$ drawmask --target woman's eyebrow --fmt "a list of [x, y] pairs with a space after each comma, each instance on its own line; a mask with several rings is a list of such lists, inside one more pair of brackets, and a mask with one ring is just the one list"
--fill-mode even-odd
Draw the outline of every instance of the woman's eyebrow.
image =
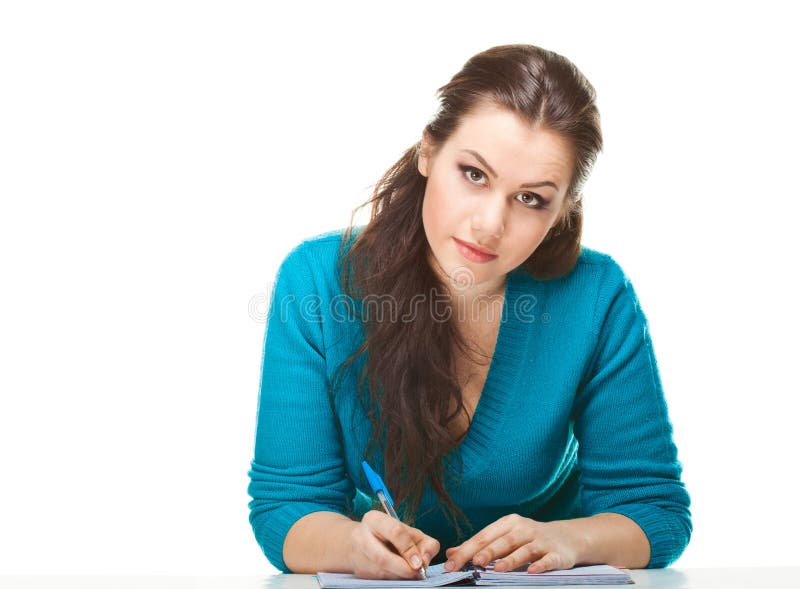
[[[469, 153], [475, 157], [492, 175], [493, 177], [497, 178], [497, 174], [487, 161], [476, 151], [469, 149], [462, 149], [461, 151]], [[544, 186], [550, 186], [554, 188], [558, 191], [558, 186], [554, 183], [550, 181], [544, 181], [540, 182], [522, 183], [519, 188], [529, 187], [534, 188]]]

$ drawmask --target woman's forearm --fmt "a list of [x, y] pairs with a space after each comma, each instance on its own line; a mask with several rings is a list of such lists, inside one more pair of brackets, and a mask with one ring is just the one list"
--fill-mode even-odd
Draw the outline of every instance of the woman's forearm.
[[650, 546], [648, 538], [642, 530], [632, 519], [617, 513], [601, 513], [594, 516], [561, 521], [580, 539], [579, 564], [608, 564], [614, 566], [630, 568], [645, 568], [650, 560]]
[[[310, 513], [297, 521], [288, 532], [283, 547], [283, 557], [286, 565], [292, 572], [311, 574], [321, 571], [352, 573], [350, 533], [359, 523], [339, 513], [325, 511]], [[557, 523], [566, 527], [579, 546], [578, 565], [605, 564], [633, 569], [646, 567], [650, 559], [650, 546], [647, 537], [638, 525], [628, 517], [614, 513], [602, 513], [590, 517], [562, 520]]]
[[283, 551], [283, 558], [286, 565], [293, 573], [313, 574], [322, 571], [352, 573], [350, 532], [359, 523], [339, 513], [328, 511], [320, 511], [311, 513], [299, 519], [290, 529], [284, 542]]

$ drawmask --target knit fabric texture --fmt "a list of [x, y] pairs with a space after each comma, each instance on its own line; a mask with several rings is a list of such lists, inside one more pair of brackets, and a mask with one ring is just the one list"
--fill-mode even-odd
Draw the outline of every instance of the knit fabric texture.
[[[681, 479], [682, 472], [646, 318], [628, 277], [612, 256], [583, 246], [576, 266], [567, 276], [551, 280], [536, 280], [520, 267], [508, 273], [498, 338], [484, 386], [465, 438], [446, 458], [445, 475], [450, 496], [469, 520], [468, 535], [457, 537], [427, 482], [413, 525], [441, 542], [441, 550], [432, 563], [443, 562], [445, 550], [511, 512], [543, 522], [617, 512], [639, 524], [649, 540], [651, 552], [648, 568], [667, 567], [682, 554], [691, 536], [690, 498]], [[283, 542], [294, 522], [311, 512], [334, 511], [357, 519], [372, 507], [372, 493], [360, 467], [372, 428], [356, 393], [360, 358], [331, 403], [328, 392], [335, 371], [363, 340], [363, 325], [347, 309], [338, 274], [342, 228], [308, 238], [292, 249], [279, 266], [269, 301], [261, 366], [254, 455], [249, 471], [250, 521], [257, 541], [270, 563], [282, 572], [290, 572], [283, 559]], [[377, 451], [369, 465], [383, 476], [383, 459]]]

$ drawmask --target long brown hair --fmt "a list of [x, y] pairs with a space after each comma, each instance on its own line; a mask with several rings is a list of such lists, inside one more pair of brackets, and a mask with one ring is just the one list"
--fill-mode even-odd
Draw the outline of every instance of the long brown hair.
[[[342, 292], [359, 300], [374, 295], [391, 301], [393, 308], [389, 319], [368, 312], [358, 315], [364, 326], [364, 342], [337, 370], [331, 392], [335, 392], [343, 369], [365, 353], [368, 358], [358, 380], [358, 395], [372, 424], [372, 435], [364, 456], [365, 460], [381, 445], [387, 484], [402, 505], [403, 519], [412, 526], [427, 479], [449, 521], [461, 536], [458, 517], [471, 525], [447, 492], [443, 459], [465, 436], [454, 440], [447, 425], [462, 413], [468, 416], [454, 369], [455, 352], [468, 347], [452, 319], [432, 321], [415, 306], [421, 293], [430, 293], [428, 305], [448, 292], [427, 263], [429, 247], [422, 223], [422, 204], [427, 178], [418, 171], [420, 141], [406, 150], [375, 186], [373, 196], [354, 210], [340, 250]], [[534, 45], [496, 45], [470, 58], [456, 75], [436, 92], [441, 105], [425, 127], [434, 151], [447, 141], [465, 114], [486, 103], [512, 110], [528, 122], [556, 132], [566, 139], [573, 150], [574, 166], [562, 216], [522, 267], [537, 279], [551, 279], [568, 273], [574, 266], [580, 252], [582, 221], [581, 190], [603, 145], [594, 87], [567, 58]], [[372, 203], [370, 222], [353, 239], [353, 219], [355, 212]], [[456, 411], [448, 412], [455, 399]], [[396, 321], [398, 315], [411, 320]]]

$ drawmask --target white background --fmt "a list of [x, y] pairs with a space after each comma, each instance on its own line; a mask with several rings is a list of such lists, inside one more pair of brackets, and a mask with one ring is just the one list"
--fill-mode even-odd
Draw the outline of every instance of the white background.
[[344, 226], [382, 174], [417, 137], [435, 108], [434, 92], [472, 55], [499, 43], [534, 43], [569, 57], [596, 86], [606, 145], [586, 188], [585, 245], [611, 253], [630, 275], [650, 324], [692, 506], [695, 535], [677, 566], [797, 565], [797, 331], [797, 240], [798, 80], [794, 21], [780, 3], [466, 2], [314, 3], [138, 1], [134, 2], [4, 2], [0, 7], [0, 363], [0, 573], [104, 573], [261, 574], [273, 571], [255, 542], [248, 520], [247, 471], [251, 460], [264, 325], [262, 304], [280, 260], [300, 239]]

